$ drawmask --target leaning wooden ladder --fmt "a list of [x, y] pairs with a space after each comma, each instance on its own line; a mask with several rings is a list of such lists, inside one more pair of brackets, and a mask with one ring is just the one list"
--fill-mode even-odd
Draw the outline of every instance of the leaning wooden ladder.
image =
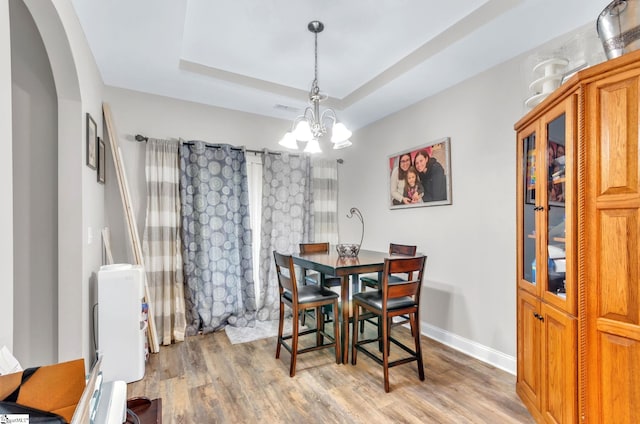
[[[128, 231], [134, 258], [135, 264], [144, 266], [144, 260], [137, 226], [134, 215], [127, 181], [121, 157], [117, 134], [111, 115], [110, 107], [107, 103], [103, 103], [103, 110], [104, 120], [111, 150], [122, 201]], [[147, 331], [150, 351], [153, 353], [159, 352], [159, 345], [157, 338], [154, 315], [152, 310], [147, 279], [145, 270], [144, 277], [145, 300], [148, 305], [148, 325], [149, 331]]]

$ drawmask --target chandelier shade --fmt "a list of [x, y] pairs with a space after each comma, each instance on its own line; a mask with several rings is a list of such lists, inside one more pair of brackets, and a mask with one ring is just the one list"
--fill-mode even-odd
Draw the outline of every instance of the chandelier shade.
[[320, 147], [319, 142], [317, 138], [313, 138], [307, 142], [307, 144], [304, 150], [304, 152], [312, 154], [317, 153], [321, 153], [322, 151]]
[[313, 135], [308, 120], [299, 120], [294, 129], [293, 133], [294, 139], [307, 142], [313, 138]]
[[328, 97], [321, 93], [318, 84], [318, 54], [317, 41], [318, 33], [322, 32], [324, 28], [323, 22], [313, 21], [308, 24], [308, 30], [314, 34], [315, 40], [315, 75], [309, 95], [310, 106], [306, 107], [304, 113], [296, 117], [292, 124], [291, 131], [287, 132], [278, 143], [285, 148], [296, 150], [299, 148], [298, 142], [306, 143], [304, 151], [308, 153], [322, 153], [319, 140], [331, 130], [330, 140], [334, 149], [340, 149], [353, 145], [349, 139], [352, 133], [344, 124], [338, 121], [334, 110], [329, 107], [320, 112], [320, 103]]

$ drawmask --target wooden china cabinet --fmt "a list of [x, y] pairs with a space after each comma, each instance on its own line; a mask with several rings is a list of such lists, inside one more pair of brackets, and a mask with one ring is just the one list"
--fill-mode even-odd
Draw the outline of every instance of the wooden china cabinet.
[[639, 142], [640, 76], [640, 50], [579, 72], [515, 124], [517, 147], [517, 392], [536, 420], [545, 423], [640, 423], [640, 146]]

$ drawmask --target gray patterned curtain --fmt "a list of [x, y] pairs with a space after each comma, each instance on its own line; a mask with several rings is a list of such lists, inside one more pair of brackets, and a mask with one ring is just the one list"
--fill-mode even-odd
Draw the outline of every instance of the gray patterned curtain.
[[283, 253], [291, 253], [298, 250], [298, 244], [308, 240], [313, 231], [313, 198], [311, 184], [311, 169], [310, 160], [307, 155], [290, 155], [286, 153], [270, 153], [265, 151], [263, 158], [262, 216], [261, 231], [260, 268], [260, 278], [263, 283], [260, 288], [260, 296], [263, 306], [258, 312], [258, 320], [277, 320], [279, 311], [278, 286], [273, 256], [273, 250]]
[[186, 285], [187, 335], [212, 332], [228, 324], [240, 327], [254, 324], [256, 307], [252, 266], [251, 234], [245, 152], [227, 145], [209, 146], [199, 140], [181, 145], [180, 151], [183, 251]]
[[162, 345], [168, 345], [175, 341], [183, 341], [185, 336], [185, 309], [182, 252], [180, 233], [180, 224], [179, 159], [177, 141], [149, 139], [146, 145], [145, 170], [147, 185], [147, 200], [146, 221], [143, 239], [143, 253], [151, 306], [155, 320], [157, 335]]

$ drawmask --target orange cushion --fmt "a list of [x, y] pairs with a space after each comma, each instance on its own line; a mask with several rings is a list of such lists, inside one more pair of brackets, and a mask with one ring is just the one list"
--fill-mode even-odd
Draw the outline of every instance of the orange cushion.
[[[70, 422], [76, 407], [85, 387], [85, 370], [83, 358], [72, 361], [39, 367], [31, 377], [21, 385], [16, 402], [22, 405], [58, 414]], [[20, 385], [23, 372], [0, 376], [0, 399], [4, 400]]]

